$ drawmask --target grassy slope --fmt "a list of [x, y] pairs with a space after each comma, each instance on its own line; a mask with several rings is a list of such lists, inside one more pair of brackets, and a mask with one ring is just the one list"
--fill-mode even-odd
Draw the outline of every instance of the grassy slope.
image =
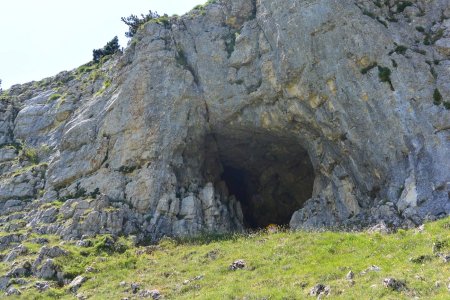
[[[444, 246], [440, 251], [448, 253], [450, 249], [450, 217], [433, 223], [426, 224], [424, 233], [416, 230], [402, 231], [389, 235], [361, 233], [324, 232], [320, 233], [300, 232], [258, 233], [208, 241], [204, 238], [192, 241], [177, 242], [166, 238], [157, 246], [130, 248], [121, 254], [117, 253], [108, 254], [101, 249], [101, 237], [95, 241], [96, 247], [80, 248], [66, 242], [62, 247], [71, 251], [71, 256], [58, 259], [65, 271], [73, 277], [81, 273], [89, 279], [78, 292], [92, 299], [117, 299], [138, 297], [126, 291], [132, 281], [140, 283], [143, 289], [157, 289], [168, 299], [306, 299], [310, 290], [317, 282], [331, 286], [331, 299], [408, 299], [417, 296], [423, 299], [449, 299], [450, 270], [449, 263], [445, 263], [432, 252], [433, 243], [440, 241]], [[38, 293], [34, 288], [24, 289], [21, 299], [46, 299], [54, 297], [69, 299], [75, 298], [66, 289], [55, 287], [44, 293]], [[400, 292], [389, 290], [383, 286], [382, 282], [387, 276], [406, 281], [408, 290]], [[248, 265], [245, 270], [229, 271], [228, 266], [236, 259], [244, 259]], [[422, 255], [430, 256], [424, 263], [411, 262], [409, 258], [416, 258]], [[363, 275], [359, 274], [372, 265], [380, 266], [381, 272], [370, 271]], [[353, 287], [345, 277], [351, 269], [355, 274]], [[98, 271], [94, 273], [84, 273], [87, 266], [92, 266]], [[37, 251], [39, 247], [26, 242], [28, 247]], [[129, 283], [124, 287], [120, 286], [121, 280]], [[200, 275], [205, 276], [199, 280], [192, 279]], [[131, 244], [124, 239], [120, 239], [123, 244]], [[58, 243], [57, 238], [53, 238], [52, 243]]]

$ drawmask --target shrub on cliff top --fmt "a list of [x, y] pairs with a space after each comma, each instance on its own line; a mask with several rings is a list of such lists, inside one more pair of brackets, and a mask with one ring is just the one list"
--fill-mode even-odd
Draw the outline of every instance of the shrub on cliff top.
[[93, 52], [93, 58], [94, 62], [99, 62], [101, 58], [106, 56], [111, 55], [119, 51], [120, 47], [117, 36], [115, 36], [112, 40], [107, 43], [102, 49], [94, 49]]
[[129, 27], [129, 30], [125, 34], [126, 37], [131, 38], [136, 34], [141, 25], [142, 25], [153, 19], [157, 19], [161, 17], [160, 16], [157, 12], [152, 12], [150, 9], [147, 15], [141, 14], [141, 18], [133, 14], [128, 17], [122, 17], [121, 20], [123, 22]]

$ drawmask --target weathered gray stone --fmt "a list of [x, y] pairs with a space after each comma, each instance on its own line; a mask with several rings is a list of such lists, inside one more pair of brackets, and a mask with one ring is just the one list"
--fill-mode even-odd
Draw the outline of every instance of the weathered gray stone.
[[18, 256], [26, 254], [28, 251], [28, 250], [24, 245], [20, 245], [16, 247], [11, 251], [3, 258], [3, 262], [10, 262], [15, 260]]
[[80, 276], [75, 277], [71, 282], [68, 287], [71, 292], [76, 293], [81, 286], [87, 279], [87, 278], [80, 275]]
[[323, 284], [316, 284], [310, 291], [309, 295], [312, 296], [329, 295], [330, 291], [330, 287]]
[[60, 272], [60, 268], [54, 263], [52, 259], [46, 259], [40, 267], [35, 273], [35, 275], [39, 278], [50, 280], [51, 279], [56, 279], [59, 272]]
[[0, 163], [7, 161], [9, 161], [15, 159], [18, 153], [17, 149], [13, 147], [3, 147], [5, 148], [0, 148]]
[[14, 244], [22, 242], [25, 238], [25, 236], [21, 234], [11, 234], [7, 235], [0, 237], [0, 251], [4, 250], [10, 247], [11, 244]]
[[6, 274], [6, 277], [25, 277], [31, 275], [31, 270], [32, 266], [30, 262], [26, 261], [22, 263], [15, 267], [10, 271]]
[[0, 276], [0, 291], [3, 291], [7, 289], [7, 288], [10, 284], [10, 278], [6, 276], [2, 276], [1, 278]]
[[450, 57], [450, 38], [444, 38], [439, 40], [435, 43], [437, 50], [441, 52], [442, 54], [447, 56]]
[[17, 289], [13, 287], [11, 287], [7, 289], [5, 295], [8, 296], [17, 295], [15, 296], [21, 295], [21, 294], [20, 290]]
[[41, 292], [45, 291], [50, 288], [50, 286], [48, 282], [47, 281], [43, 281], [41, 282], [36, 282], [35, 285], [36, 289], [40, 291]]
[[49, 247], [45, 246], [41, 248], [39, 252], [39, 256], [54, 258], [66, 255], [69, 253], [67, 251], [57, 246]]
[[406, 289], [407, 288], [405, 283], [402, 281], [392, 278], [388, 277], [390, 278], [385, 278], [383, 281], [383, 285], [387, 288], [397, 291], [401, 291]]

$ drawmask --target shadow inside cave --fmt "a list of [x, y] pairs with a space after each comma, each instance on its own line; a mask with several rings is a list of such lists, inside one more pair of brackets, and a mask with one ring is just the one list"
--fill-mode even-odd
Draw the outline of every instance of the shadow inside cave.
[[234, 195], [241, 204], [244, 218], [244, 227], [253, 229], [263, 228], [271, 224], [287, 226], [294, 212], [302, 208], [305, 201], [311, 198], [315, 176], [314, 169], [307, 152], [297, 140], [291, 137], [280, 136], [263, 132], [237, 131], [223, 131], [213, 133], [209, 139], [214, 141], [215, 146], [211, 154], [219, 158], [215, 160], [220, 166], [220, 180], [225, 182], [230, 195]]

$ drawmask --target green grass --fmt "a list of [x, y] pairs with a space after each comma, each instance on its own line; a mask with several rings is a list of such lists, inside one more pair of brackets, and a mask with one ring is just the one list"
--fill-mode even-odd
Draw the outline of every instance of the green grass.
[[[72, 241], [59, 245], [70, 252], [69, 256], [57, 258], [56, 262], [61, 265], [68, 279], [81, 274], [89, 278], [78, 292], [92, 299], [119, 299], [132, 296], [126, 289], [131, 282], [137, 282], [145, 289], [157, 289], [168, 299], [304, 299], [315, 284], [320, 283], [331, 286], [332, 299], [409, 299], [417, 296], [423, 299], [448, 299], [449, 293], [446, 288], [450, 275], [450, 267], [433, 253], [433, 243], [440, 244], [442, 253], [450, 251], [450, 217], [433, 223], [426, 224], [424, 232], [399, 230], [396, 234], [387, 235], [362, 233], [328, 232], [290, 232], [286, 231], [274, 233], [260, 232], [242, 235], [207, 235], [194, 239], [174, 240], [165, 238], [157, 245], [145, 247], [133, 247], [129, 239], [120, 238], [113, 247], [108, 245], [108, 235], [92, 238], [92, 247], [83, 248], [75, 246]], [[22, 299], [73, 299], [66, 289], [54, 284], [51, 290], [40, 294], [32, 288], [23, 290]], [[387, 276], [406, 281], [407, 291], [398, 292], [383, 287], [382, 282]], [[231, 271], [227, 268], [236, 259], [243, 259], [248, 264], [244, 270]], [[355, 274], [354, 283], [352, 287], [345, 276], [351, 269]], [[361, 275], [371, 264], [382, 268], [379, 272], [371, 271]], [[32, 258], [36, 255], [39, 245], [26, 244], [30, 249]], [[54, 244], [60, 244], [58, 237], [46, 236]], [[87, 266], [93, 267], [97, 272], [86, 273]], [[126, 287], [119, 286], [121, 281], [128, 282]], [[438, 281], [442, 282], [439, 287], [434, 284]]]
[[439, 90], [436, 88], [433, 93], [433, 103], [436, 105], [440, 105], [442, 103], [442, 99], [443, 99], [441, 94]]
[[360, 70], [361, 74], [365, 75], [366, 74], [371, 70], [379, 65], [375, 62], [371, 64], [364, 68]]
[[23, 146], [21, 155], [27, 160], [34, 164], [38, 164], [39, 162], [39, 154], [37, 150], [35, 148]]
[[53, 94], [48, 98], [48, 102], [51, 102], [58, 99], [62, 97], [62, 95], [60, 94]]
[[397, 54], [404, 55], [408, 49], [407, 47], [402, 45], [398, 45], [394, 50]]

